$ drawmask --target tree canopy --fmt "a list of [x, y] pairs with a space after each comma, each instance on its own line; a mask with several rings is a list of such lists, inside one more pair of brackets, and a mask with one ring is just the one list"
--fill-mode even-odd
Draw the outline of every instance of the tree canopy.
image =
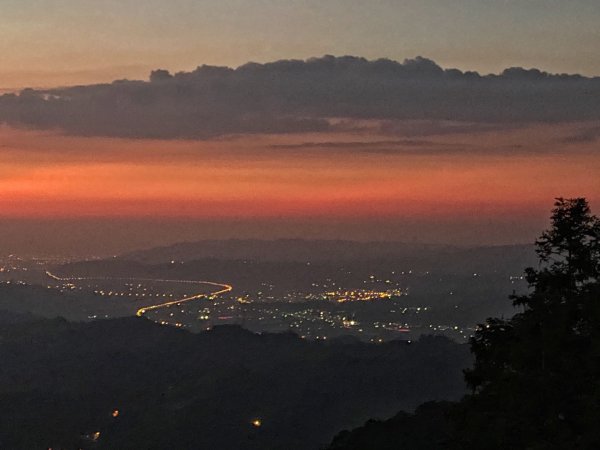
[[539, 268], [526, 268], [526, 277], [531, 289], [527, 295], [512, 295], [513, 304], [521, 310], [512, 319], [491, 318], [481, 325], [471, 340], [471, 348], [475, 358], [474, 368], [465, 371], [466, 381], [474, 392], [457, 408], [458, 431], [455, 442], [459, 448], [519, 449], [600, 448], [600, 343], [600, 220], [592, 214], [586, 200], [582, 198], [567, 199], [557, 198], [552, 212], [551, 225], [536, 242]]
[[[529, 287], [528, 294], [510, 296], [518, 311], [511, 319], [490, 318], [480, 325], [469, 343], [475, 359], [473, 367], [465, 371], [465, 379], [472, 392], [456, 404], [430, 404], [411, 415], [404, 413], [383, 422], [373, 421], [356, 430], [339, 434], [332, 444], [331, 450], [414, 448], [470, 450], [530, 450], [599, 449], [600, 444], [600, 220], [592, 214], [585, 198], [557, 198], [552, 212], [551, 225], [535, 243], [539, 261], [538, 268], [527, 268], [525, 272]], [[414, 429], [425, 430], [415, 436]]]

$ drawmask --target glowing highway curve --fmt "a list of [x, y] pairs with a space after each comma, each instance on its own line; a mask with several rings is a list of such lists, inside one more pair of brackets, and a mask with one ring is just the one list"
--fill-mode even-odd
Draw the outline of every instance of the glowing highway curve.
[[145, 306], [137, 310], [136, 315], [141, 318], [148, 311], [171, 306], [203, 298], [216, 296], [231, 291], [233, 286], [226, 284], [207, 281], [183, 280], [161, 279], [126, 277], [59, 277], [53, 274], [49, 271], [46, 271], [46, 275], [51, 278], [58, 281], [66, 281], [105, 280], [141, 281], [164, 282], [208, 285], [222, 288], [218, 290], [210, 293], [203, 293], [184, 297], [180, 299], [159, 304]]

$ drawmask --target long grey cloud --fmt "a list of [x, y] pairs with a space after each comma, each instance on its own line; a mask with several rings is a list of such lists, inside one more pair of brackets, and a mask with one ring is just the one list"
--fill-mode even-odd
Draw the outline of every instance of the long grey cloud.
[[224, 67], [202, 66], [191, 72], [172, 74], [164, 70], [153, 71], [148, 81], [116, 81], [111, 84], [81, 86], [42, 91], [26, 89], [17, 95], [7, 94], [0, 97], [0, 122], [41, 129], [59, 129], [74, 135], [152, 138], [203, 138], [240, 133], [281, 133], [332, 130], [337, 126], [330, 119], [377, 120], [388, 124], [404, 120], [424, 120], [507, 125], [535, 122], [579, 121], [600, 119], [600, 77], [588, 78], [578, 75], [550, 74], [534, 69], [510, 68], [498, 75], [487, 75], [442, 68], [430, 60], [420, 57], [401, 63], [385, 59], [370, 61], [363, 58], [325, 56], [304, 61], [285, 60], [264, 64], [249, 63], [234, 69]]

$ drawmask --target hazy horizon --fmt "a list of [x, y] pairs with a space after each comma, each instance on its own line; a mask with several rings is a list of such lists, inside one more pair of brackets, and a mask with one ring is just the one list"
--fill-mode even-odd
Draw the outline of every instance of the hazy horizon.
[[[470, 246], [510, 245], [533, 244], [538, 230], [545, 225], [543, 219], [539, 224], [533, 223], [529, 226], [507, 222], [501, 224], [483, 223], [478, 226], [479, 235], [472, 236], [472, 229], [465, 231], [462, 224], [444, 225], [443, 232], [432, 223], [425, 230], [422, 224], [402, 225], [388, 224], [374, 228], [377, 224], [354, 224], [353, 230], [339, 231], [343, 227], [338, 223], [324, 224], [320, 222], [292, 224], [284, 222], [278, 224], [268, 223], [272, 231], [269, 235], [264, 234], [265, 223], [230, 222], [224, 223], [165, 220], [133, 220], [129, 219], [105, 220], [88, 219], [68, 220], [11, 219], [0, 222], [0, 245], [3, 255], [32, 256], [105, 257], [137, 250], [180, 243], [206, 240], [253, 239], [269, 240], [290, 239], [319, 240], [344, 240], [362, 242], [403, 242], [409, 244], [420, 244]], [[490, 236], [485, 234], [493, 226], [496, 233], [504, 231], [506, 236]], [[513, 232], [514, 239], [505, 237]], [[532, 237], [521, 237], [528, 234]]]

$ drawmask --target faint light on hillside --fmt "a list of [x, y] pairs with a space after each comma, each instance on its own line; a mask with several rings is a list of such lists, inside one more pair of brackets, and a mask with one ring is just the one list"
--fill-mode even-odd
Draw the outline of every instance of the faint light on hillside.
[[257, 428], [262, 426], [262, 422], [261, 419], [257, 419], [259, 418], [252, 420], [252, 425]]

